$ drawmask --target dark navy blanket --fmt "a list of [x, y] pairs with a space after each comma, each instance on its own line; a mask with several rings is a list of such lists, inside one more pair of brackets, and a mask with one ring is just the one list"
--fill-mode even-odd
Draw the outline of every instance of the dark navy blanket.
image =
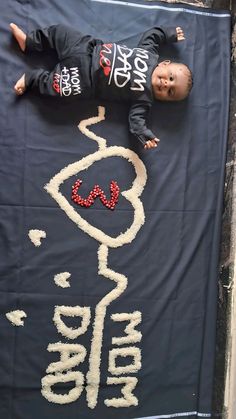
[[[227, 12], [154, 2], [106, 0], [11, 0], [2, 0], [0, 18], [1, 37], [0, 72], [1, 97], [0, 110], [0, 180], [0, 417], [6, 419], [113, 419], [210, 417], [213, 379], [217, 290], [217, 272], [229, 100], [230, 44], [230, 16]], [[186, 62], [194, 73], [194, 86], [188, 100], [178, 103], [155, 103], [150, 116], [150, 125], [161, 141], [156, 150], [145, 151], [128, 131], [128, 105], [90, 101], [67, 103], [50, 98], [40, 97], [32, 92], [17, 98], [13, 91], [13, 84], [27, 68], [43, 66], [51, 68], [57, 58], [53, 55], [25, 57], [13, 40], [8, 25], [13, 21], [26, 31], [62, 22], [106, 41], [119, 41], [131, 47], [136, 45], [143, 31], [153, 26], [183, 26], [187, 40], [161, 51], [161, 57]]]

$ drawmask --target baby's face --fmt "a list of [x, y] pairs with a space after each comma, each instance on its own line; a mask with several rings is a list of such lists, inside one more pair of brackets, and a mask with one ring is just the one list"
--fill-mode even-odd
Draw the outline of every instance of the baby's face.
[[166, 101], [178, 101], [184, 99], [188, 94], [188, 81], [189, 75], [185, 65], [171, 62], [167, 61], [163, 61], [157, 66], [153, 72], [152, 77], [152, 87], [155, 98], [159, 100]]

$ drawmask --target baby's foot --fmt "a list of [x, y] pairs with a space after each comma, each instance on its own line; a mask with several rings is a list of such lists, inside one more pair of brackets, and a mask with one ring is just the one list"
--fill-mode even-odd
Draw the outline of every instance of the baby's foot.
[[14, 87], [15, 93], [18, 95], [23, 95], [26, 89], [25, 80], [25, 74], [22, 75], [22, 76], [17, 82]]
[[17, 41], [22, 51], [24, 52], [26, 47], [26, 35], [16, 24], [12, 23], [10, 25], [13, 35]]

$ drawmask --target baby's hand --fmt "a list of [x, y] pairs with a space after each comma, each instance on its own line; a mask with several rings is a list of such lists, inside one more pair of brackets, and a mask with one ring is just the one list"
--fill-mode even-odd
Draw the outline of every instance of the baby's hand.
[[185, 40], [184, 32], [181, 27], [176, 27], [177, 41], [181, 41]]
[[157, 147], [158, 143], [160, 140], [156, 138], [154, 138], [154, 139], [146, 141], [145, 145], [144, 146], [145, 149], [149, 149]]

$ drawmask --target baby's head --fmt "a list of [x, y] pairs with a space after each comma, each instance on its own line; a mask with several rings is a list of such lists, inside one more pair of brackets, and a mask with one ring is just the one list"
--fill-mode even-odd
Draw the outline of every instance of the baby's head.
[[168, 61], [162, 61], [155, 69], [152, 74], [152, 86], [154, 97], [159, 100], [166, 101], [179, 101], [185, 99], [188, 95], [192, 87], [193, 82], [192, 79], [192, 74], [189, 68], [185, 64]]

